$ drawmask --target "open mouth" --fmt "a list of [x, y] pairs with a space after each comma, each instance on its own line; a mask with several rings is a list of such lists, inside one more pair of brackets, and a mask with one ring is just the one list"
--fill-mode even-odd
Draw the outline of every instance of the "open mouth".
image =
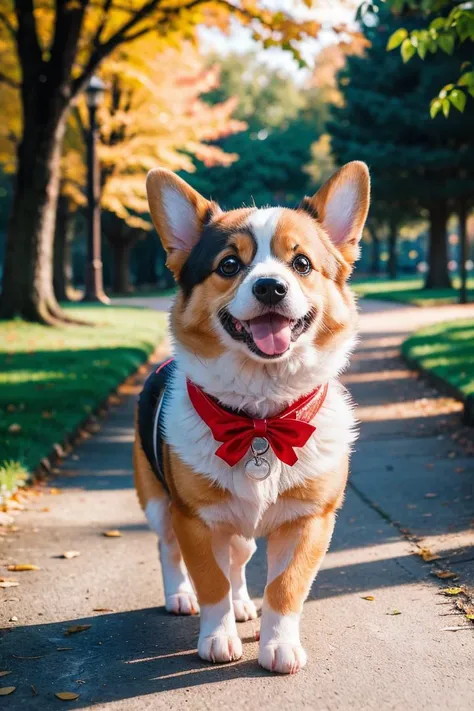
[[270, 312], [246, 321], [239, 320], [232, 316], [227, 310], [223, 309], [219, 313], [219, 319], [224, 329], [234, 340], [244, 342], [249, 349], [263, 358], [271, 359], [281, 357], [290, 347], [291, 343], [296, 341], [309, 327], [314, 319], [315, 315], [314, 311], [310, 311], [303, 317], [297, 320], [290, 319], [276, 312]]

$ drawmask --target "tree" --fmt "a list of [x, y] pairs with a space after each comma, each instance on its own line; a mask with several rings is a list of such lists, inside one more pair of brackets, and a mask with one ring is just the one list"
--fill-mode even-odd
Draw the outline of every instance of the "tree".
[[[344, 99], [344, 106], [332, 109], [333, 119], [328, 126], [333, 151], [338, 162], [342, 163], [355, 158], [364, 160], [370, 165], [373, 179], [373, 201], [390, 207], [396, 215], [409, 217], [424, 209], [428, 211], [430, 223], [429, 269], [426, 284], [428, 288], [446, 287], [451, 285], [447, 262], [446, 224], [454, 200], [472, 191], [474, 186], [474, 148], [471, 124], [467, 117], [458, 113], [447, 125], [440, 116], [431, 121], [424, 108], [439, 81], [449, 77], [453, 69], [453, 58], [436, 54], [428, 64], [417, 58], [405, 65], [398, 54], [385, 52], [388, 38], [399, 28], [402, 21], [394, 17], [378, 3], [380, 11], [376, 23], [370, 26], [363, 25], [364, 33], [371, 44], [363, 57], [348, 57], [346, 69], [339, 74], [339, 87]], [[414, 29], [421, 20], [415, 16], [403, 19], [403, 23]]]
[[53, 242], [60, 177], [60, 158], [67, 119], [71, 106], [99, 65], [118, 48], [151, 33], [155, 33], [157, 53], [166, 46], [194, 36], [199, 23], [213, 24], [225, 29], [232, 17], [245, 24], [252, 25], [253, 32], [269, 44], [281, 44], [297, 51], [295, 42], [306, 33], [316, 35], [320, 26], [313, 22], [296, 22], [280, 11], [271, 12], [254, 0], [241, 0], [235, 4], [227, 0], [178, 0], [172, 4], [158, 0], [131, 0], [126, 3], [116, 3], [107, 0], [0, 0], [0, 43], [9, 47], [7, 66], [13, 71], [1, 74], [1, 81], [19, 92], [21, 108], [21, 135], [17, 152], [17, 173], [7, 242], [0, 311], [2, 317], [18, 315], [30, 320], [54, 324], [66, 319], [53, 293]]
[[[246, 124], [232, 117], [237, 102], [233, 97], [211, 106], [200, 99], [201, 94], [215, 89], [219, 83], [219, 72], [216, 66], [204, 67], [197, 50], [185, 42], [180, 51], [169, 48], [159, 55], [153, 53], [153, 39], [145, 36], [131, 52], [125, 49], [104, 63], [101, 75], [109, 90], [99, 113], [100, 134], [99, 157], [102, 170], [102, 186], [101, 201], [104, 214], [102, 227], [113, 253], [113, 287], [115, 292], [128, 292], [131, 288], [129, 274], [130, 252], [138, 240], [143, 239], [152, 227], [149, 219], [144, 177], [149, 169], [158, 164], [174, 170], [195, 171], [194, 159], [199, 159], [205, 166], [230, 165], [238, 155], [226, 153], [214, 141], [246, 128]], [[81, 105], [74, 116], [85, 132], [87, 120], [85, 107]]]
[[248, 130], [220, 141], [219, 145], [228, 152], [239, 154], [239, 160], [229, 169], [225, 167], [207, 168], [201, 164], [189, 180], [196, 189], [230, 208], [252, 201], [261, 206], [277, 202], [281, 204], [295, 204], [309, 188], [311, 177], [302, 169], [310, 160], [311, 145], [321, 134], [325, 116], [325, 102], [317, 97], [317, 91], [310, 87], [296, 85], [293, 77], [279, 70], [272, 70], [257, 60], [253, 54], [236, 56], [232, 55], [221, 63], [221, 79], [219, 88], [206, 97], [211, 102], [234, 96], [239, 100], [235, 115], [248, 123]]

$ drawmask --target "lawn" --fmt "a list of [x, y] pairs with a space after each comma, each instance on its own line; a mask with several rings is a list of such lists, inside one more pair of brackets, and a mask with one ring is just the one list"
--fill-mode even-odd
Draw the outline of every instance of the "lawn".
[[91, 326], [67, 326], [55, 329], [18, 320], [0, 322], [0, 488], [11, 490], [15, 476], [21, 477], [35, 469], [43, 458], [50, 453], [55, 443], [60, 443], [129, 375], [150, 355], [165, 333], [166, 319], [164, 314], [146, 309], [94, 306], [76, 306], [69, 306], [76, 316], [91, 322]]
[[457, 320], [453, 322], [442, 323], [422, 329], [406, 340], [402, 347], [403, 354], [412, 361], [446, 381], [453, 386], [465, 397], [474, 393], [474, 320]]
[[[352, 287], [359, 296], [375, 298], [382, 300], [404, 302], [424, 307], [458, 303], [459, 299], [459, 279], [455, 277], [453, 281], [456, 288], [427, 290], [423, 290], [423, 279], [417, 276], [409, 277], [405, 276], [396, 280], [373, 278], [352, 281]], [[474, 278], [470, 278], [468, 285], [470, 289], [469, 300], [474, 301]]]

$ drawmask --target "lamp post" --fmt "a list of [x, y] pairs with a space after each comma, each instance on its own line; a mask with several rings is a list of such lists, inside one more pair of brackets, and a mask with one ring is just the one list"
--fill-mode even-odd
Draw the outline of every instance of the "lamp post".
[[99, 302], [109, 305], [110, 301], [103, 291], [103, 278], [101, 254], [100, 194], [100, 175], [96, 152], [97, 130], [96, 111], [103, 98], [105, 87], [104, 83], [96, 76], [92, 76], [85, 90], [87, 104], [89, 111], [89, 130], [87, 138], [87, 226], [88, 230], [87, 249], [87, 260], [85, 278], [85, 290], [84, 301]]

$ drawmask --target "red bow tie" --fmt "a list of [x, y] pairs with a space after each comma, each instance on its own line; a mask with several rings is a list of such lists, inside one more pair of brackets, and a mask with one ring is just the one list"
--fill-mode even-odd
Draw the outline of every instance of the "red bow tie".
[[255, 437], [265, 437], [277, 457], [284, 463], [293, 466], [298, 459], [293, 447], [303, 447], [316, 429], [310, 422], [323, 405], [329, 385], [319, 386], [310, 393], [301, 398], [276, 416], [264, 419], [255, 419], [245, 415], [236, 414], [225, 409], [188, 379], [187, 390], [194, 409], [210, 429], [215, 440], [223, 443], [214, 453], [232, 467], [244, 457]]

